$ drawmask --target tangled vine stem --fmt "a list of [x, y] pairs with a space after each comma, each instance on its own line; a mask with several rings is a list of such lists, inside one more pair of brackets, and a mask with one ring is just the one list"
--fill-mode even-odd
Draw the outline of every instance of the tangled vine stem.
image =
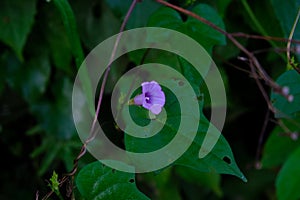
[[[180, 12], [192, 17], [209, 26], [224, 35], [238, 48], [244, 53], [245, 53], [248, 58], [252, 74], [254, 78], [268, 105], [268, 106], [271, 110], [271, 111], [275, 112], [275, 110], [270, 102], [267, 94], [263, 88], [261, 83], [259, 79], [261, 78], [261, 79], [265, 81], [265, 83], [275, 91], [283, 96], [287, 99], [289, 99], [289, 95], [285, 94], [280, 86], [270, 78], [270, 76], [266, 73], [253, 53], [249, 51], [240, 43], [235, 39], [234, 34], [229, 33], [214, 24], [206, 19], [190, 11], [180, 7], [172, 4], [163, 0], [155, 0], [159, 3], [169, 7]], [[274, 39], [273, 37], [269, 37], [268, 39]], [[289, 38], [288, 41], [291, 41], [291, 38]]]
[[[80, 152], [74, 161], [73, 168], [69, 173], [64, 175], [59, 182], [59, 186], [61, 187], [65, 182], [69, 180], [70, 176], [73, 179], [78, 169], [78, 163], [81, 158], [85, 155], [87, 148], [87, 146], [96, 136], [97, 131], [94, 130], [95, 128], [100, 110], [101, 105], [104, 91], [108, 76], [110, 71], [111, 65], [113, 61], [123, 32], [131, 14], [134, 8], [138, 2], [141, 2], [141, 0], [133, 0], [122, 23], [116, 40], [112, 51], [109, 63], [104, 75], [100, 90], [99, 98], [98, 101], [96, 111], [94, 118], [89, 135], [89, 136], [85, 141], [81, 148]], [[53, 191], [51, 191], [43, 197], [42, 200], [45, 200], [49, 198], [53, 193]], [[67, 188], [69, 195], [71, 195], [73, 189], [71, 188]], [[39, 198], [39, 194], [40, 193], [36, 192], [36, 200], [40, 199]], [[72, 187], [73, 184], [70, 184], [70, 187]]]

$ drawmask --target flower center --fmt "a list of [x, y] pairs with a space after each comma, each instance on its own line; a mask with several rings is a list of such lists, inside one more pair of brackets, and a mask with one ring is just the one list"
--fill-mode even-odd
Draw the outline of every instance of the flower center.
[[145, 95], [145, 99], [146, 103], [151, 103], [150, 96], [146, 91]]

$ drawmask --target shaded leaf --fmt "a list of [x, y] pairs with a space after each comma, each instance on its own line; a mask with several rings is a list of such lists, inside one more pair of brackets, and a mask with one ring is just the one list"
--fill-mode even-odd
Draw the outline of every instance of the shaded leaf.
[[[152, 0], [145, 0], [137, 3], [134, 9], [131, 14], [126, 26], [127, 29], [131, 29], [141, 27], [145, 27], [150, 16], [150, 15], [160, 7], [162, 5]], [[106, 0], [107, 4], [110, 6], [114, 13], [117, 17], [123, 20], [132, 2], [133, 1], [125, 0]]]
[[[285, 35], [285, 37], [288, 37], [289, 35], [297, 15], [300, 4], [300, 0], [270, 0], [271, 4], [272, 5], [278, 20], [279, 20], [280, 24], [281, 27]], [[294, 33], [294, 37], [295, 39], [299, 39], [300, 37], [300, 28], [298, 25]]]
[[282, 74], [276, 81], [281, 87], [288, 87], [290, 96], [291, 95], [293, 95], [293, 99], [291, 103], [284, 97], [280, 94], [276, 93], [273, 90], [271, 94], [271, 99], [275, 108], [278, 109], [275, 114], [275, 118], [280, 118], [295, 117], [300, 110], [300, 75], [294, 70], [289, 70]]
[[63, 139], [70, 139], [76, 132], [72, 116], [71, 99], [72, 86], [69, 80], [65, 78], [61, 81], [54, 84], [53, 89], [56, 96], [55, 101], [44, 100], [32, 105], [30, 109], [37, 118], [42, 127], [47, 134]]
[[135, 175], [133, 174], [117, 171], [113, 169], [107, 167], [103, 165], [98, 161], [90, 164], [84, 167], [79, 173], [76, 179], [76, 184], [80, 192], [84, 198], [89, 199], [103, 199], [107, 200], [124, 199], [140, 200], [145, 199], [149, 199], [142, 193], [137, 189], [135, 182]]
[[262, 160], [262, 167], [270, 168], [271, 167], [275, 167], [280, 165], [284, 163], [288, 157], [300, 144], [300, 140], [293, 140], [290, 136], [290, 135], [295, 133], [299, 133], [300, 129], [300, 125], [295, 121], [293, 121], [285, 120], [284, 122], [283, 120], [284, 126], [284, 127], [289, 130], [284, 130], [282, 127], [278, 126], [275, 127], [268, 138], [268, 139], [264, 147], [263, 155]]
[[[283, 31], [285, 39], [286, 38], [288, 38], [292, 29], [294, 23], [300, 6], [300, 0], [270, 0], [271, 4], [274, 10], [280, 25]], [[300, 38], [300, 25], [299, 27], [300, 22], [298, 21], [297, 25], [294, 32], [293, 39], [299, 40]], [[297, 56], [298, 60], [300, 59], [299, 53]]]
[[78, 24], [78, 28], [80, 35], [80, 37], [86, 47], [90, 50], [92, 49], [101, 42], [113, 35], [118, 33], [120, 27], [120, 23], [119, 21], [108, 8], [104, 1], [96, 1], [92, 0], [84, 1], [77, 1], [79, 0], [70, 2], [74, 11]]
[[182, 178], [188, 182], [200, 186], [206, 187], [213, 191], [217, 196], [221, 197], [223, 193], [221, 187], [221, 175], [214, 172], [204, 173], [206, 172], [200, 172], [190, 168], [179, 166], [177, 167], [176, 168], [176, 173]]
[[233, 0], [218, 0], [216, 1], [217, 3], [218, 12], [222, 18], [223, 17], [224, 17], [226, 13], [227, 9], [229, 5], [232, 1]]
[[[183, 20], [178, 12], [170, 8], [165, 7], [160, 9], [153, 13], [149, 20], [148, 25], [151, 26], [156, 26], [161, 27], [168, 28], [179, 31], [186, 34], [194, 39], [198, 42], [210, 53], [212, 52], [212, 47], [216, 45], [222, 45], [226, 44], [226, 40], [225, 36], [207, 25], [192, 17], [188, 17], [187, 21], [183, 21]], [[223, 29], [224, 29], [224, 24], [221, 18], [218, 14], [213, 8], [208, 5], [204, 4], [199, 4], [192, 9], [193, 12], [202, 17], [206, 19]]]
[[299, 189], [300, 181], [300, 148], [298, 147], [290, 156], [283, 166], [279, 173], [277, 177], [276, 184], [276, 193], [279, 200], [298, 200], [300, 197]]
[[[44, 31], [43, 31], [45, 39], [47, 42], [50, 48], [50, 54], [54, 64], [54, 66], [58, 68], [67, 72], [71, 72], [71, 63], [72, 57], [71, 46], [61, 19], [60, 14], [56, 8], [55, 10], [54, 4], [46, 4], [45, 6], [41, 8], [41, 12], [43, 12], [43, 16], [40, 17], [44, 20], [42, 21], [46, 21], [49, 23], [44, 24], [40, 24], [40, 20], [39, 23], [39, 27], [43, 27]], [[51, 12], [47, 12], [47, 10], [51, 10]]]
[[42, 95], [46, 90], [47, 83], [50, 76], [50, 64], [47, 55], [42, 52], [40, 55], [30, 59], [22, 64], [14, 55], [10, 54], [4, 54], [6, 59], [2, 66], [4, 67], [5, 72], [6, 76], [6, 80], [10, 87], [20, 92], [25, 100], [30, 103], [31, 102], [36, 102]]
[[[77, 1], [71, 2], [74, 9], [74, 13], [77, 17], [80, 36], [85, 46], [90, 50], [94, 48], [106, 39], [118, 33], [121, 25], [120, 21], [116, 18], [105, 2], [106, 1], [99, 1], [90, 0], [86, 1]], [[121, 58], [115, 59], [111, 66], [111, 68], [108, 79], [106, 84], [105, 91], [107, 93], [111, 92], [116, 82], [123, 74], [126, 68], [129, 61], [124, 55]], [[127, 2], [130, 3], [130, 1]]]
[[141, 185], [144, 184], [150, 185], [155, 188], [158, 192], [151, 193], [150, 199], [165, 199], [180, 200], [182, 199], [180, 190], [179, 192], [178, 182], [176, 178], [176, 176], [174, 176], [174, 172], [173, 168], [169, 168], [157, 173], [155, 172], [143, 174], [139, 177], [139, 180], [141, 180]]
[[20, 60], [23, 60], [22, 51], [26, 41], [28, 35], [30, 31], [34, 21], [34, 16], [36, 12], [36, 0], [29, 0], [25, 1], [21, 0], [16, 0], [12, 1], [8, 0], [2, 0], [0, 3], [0, 40], [9, 46], [13, 49]]

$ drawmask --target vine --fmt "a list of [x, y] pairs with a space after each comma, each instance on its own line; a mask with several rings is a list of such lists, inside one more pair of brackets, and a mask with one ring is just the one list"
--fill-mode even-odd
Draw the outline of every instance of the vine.
[[[286, 98], [289, 102], [293, 102], [293, 97], [289, 92], [289, 88], [287, 87], [278, 85], [266, 72], [256, 57], [254, 52], [247, 50], [236, 38], [241, 37], [269, 41], [273, 47], [277, 47], [273, 41], [286, 42], [288, 47], [282, 51], [286, 51], [288, 63], [300, 74], [299, 68], [289, 53], [292, 51], [291, 43], [300, 44], [300, 40], [294, 40], [293, 37], [300, 13], [300, 8], [296, 18], [288, 39], [284, 38], [268, 36], [266, 32], [255, 17], [246, 0], [241, 1], [243, 4], [250, 17], [262, 34], [263, 35], [251, 35], [244, 33], [229, 33], [206, 19], [188, 10], [163, 0], [156, 0], [156, 2], [191, 17], [196, 19], [224, 35], [239, 49], [248, 57], [239, 57], [239, 59], [247, 63], [250, 67], [250, 71], [247, 71], [255, 81], [267, 104], [269, 109], [266, 114], [263, 126], [259, 138], [255, 164], [256, 168], [260, 168], [260, 163], [259, 163], [265, 131], [270, 117], [270, 111], [276, 114], [276, 108], [273, 106], [268, 94], [264, 88], [264, 83], [274, 91]], [[94, 116], [93, 124], [91, 125], [90, 134], [88, 138], [82, 146], [80, 152], [74, 161], [73, 169], [59, 180], [54, 176], [52, 178], [56, 180], [55, 184], [52, 183], [51, 188], [52, 190], [41, 199], [46, 200], [54, 193], [58, 194], [59, 198], [62, 198], [59, 192], [59, 187], [62, 187], [65, 183], [69, 183], [67, 188], [69, 197], [72, 195], [74, 177], [78, 169], [78, 162], [85, 154], [87, 149], [87, 145], [96, 137], [94, 129], [100, 112], [104, 91], [109, 73], [111, 68], [111, 64], [115, 56], [116, 51], [123, 32], [128, 21], [137, 3], [144, 3], [139, 0], [133, 0], [121, 25], [118, 36], [111, 54], [109, 66], [105, 72], [101, 85], [99, 98]], [[66, 0], [53, 0], [53, 1], [60, 13], [67, 31], [69, 39], [73, 47], [73, 55], [75, 59], [77, 68], [79, 68], [84, 60], [84, 56], [77, 30], [75, 19], [74, 15], [70, 6]], [[82, 77], [83, 83], [88, 83], [84, 86], [89, 98], [92, 98], [90, 89], [91, 87], [86, 74], [86, 77]], [[39, 194], [37, 191], [36, 195], [36, 199], [39, 199]]]

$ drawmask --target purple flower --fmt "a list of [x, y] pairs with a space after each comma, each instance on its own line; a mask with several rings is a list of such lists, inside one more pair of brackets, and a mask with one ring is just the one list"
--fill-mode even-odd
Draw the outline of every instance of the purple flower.
[[144, 82], [141, 84], [142, 88], [142, 94], [139, 95], [134, 98], [134, 103], [137, 105], [141, 105], [145, 108], [149, 110], [154, 114], [156, 115], [160, 113], [165, 103], [165, 95], [161, 88], [161, 87], [157, 82], [153, 81], [149, 82]]

